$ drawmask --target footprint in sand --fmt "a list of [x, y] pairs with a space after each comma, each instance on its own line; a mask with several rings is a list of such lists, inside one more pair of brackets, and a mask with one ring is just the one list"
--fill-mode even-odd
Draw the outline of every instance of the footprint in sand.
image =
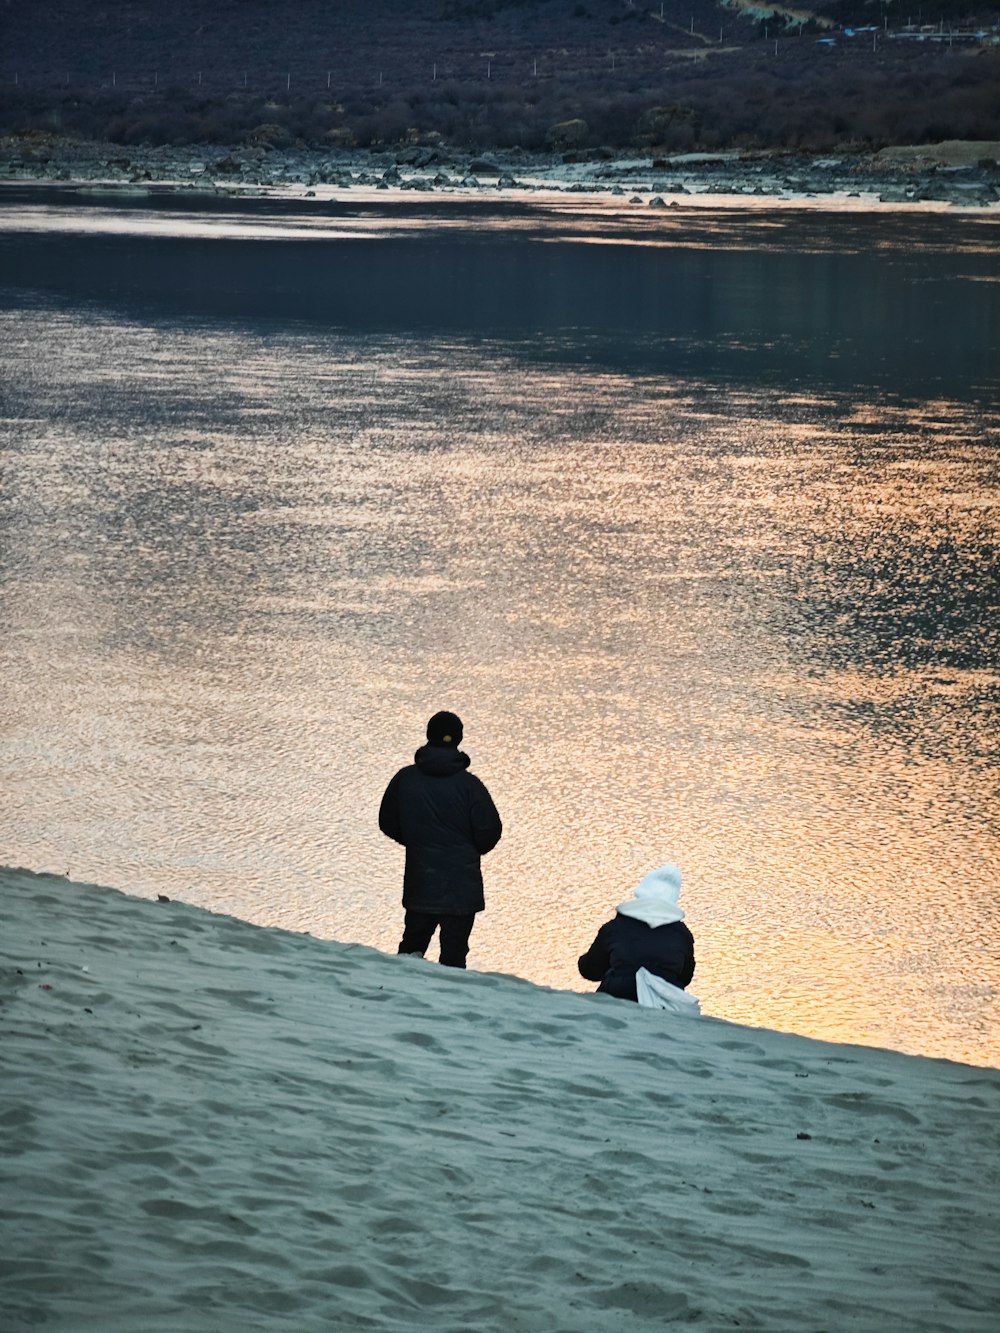
[[669, 1291], [658, 1285], [647, 1282], [626, 1282], [594, 1292], [588, 1293], [590, 1303], [604, 1310], [625, 1310], [635, 1315], [654, 1316], [665, 1321], [687, 1320], [693, 1313], [689, 1300], [682, 1292]]
[[413, 1030], [394, 1033], [394, 1040], [440, 1054], [445, 1054], [445, 1049], [435, 1037], [425, 1032]]
[[833, 1094], [823, 1099], [826, 1104], [845, 1110], [861, 1112], [867, 1115], [883, 1115], [909, 1125], [917, 1125], [921, 1123], [920, 1119], [898, 1104], [884, 1101], [874, 1098], [867, 1092]]

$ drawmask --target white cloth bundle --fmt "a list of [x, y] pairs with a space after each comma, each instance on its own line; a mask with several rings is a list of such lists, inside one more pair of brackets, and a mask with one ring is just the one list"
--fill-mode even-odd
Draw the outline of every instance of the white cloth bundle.
[[679, 1016], [695, 1018], [700, 1016], [700, 1005], [697, 998], [640, 966], [636, 974], [636, 986], [638, 1002], [641, 1006], [659, 1008]]

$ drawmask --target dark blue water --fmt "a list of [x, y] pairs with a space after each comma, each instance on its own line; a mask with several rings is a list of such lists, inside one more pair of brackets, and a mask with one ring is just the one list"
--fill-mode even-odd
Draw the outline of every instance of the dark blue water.
[[[1000, 290], [997, 279], [1000, 220], [996, 216], [793, 210], [732, 212], [701, 207], [649, 216], [626, 217], [606, 203], [591, 215], [508, 202], [385, 205], [328, 201], [219, 201], [174, 194], [114, 204], [121, 221], [172, 218], [178, 234], [133, 235], [100, 231], [108, 200], [68, 195], [86, 232], [2, 233], [0, 275], [11, 292], [93, 302], [139, 317], [249, 321], [284, 329], [291, 322], [356, 333], [509, 340], [524, 357], [653, 374], [680, 374], [811, 392], [849, 388], [995, 402], [1000, 346]], [[6, 187], [0, 206], [66, 205], [68, 192]], [[220, 226], [218, 245], [184, 231], [206, 216]], [[259, 227], [253, 238], [228, 235], [225, 226], [251, 220]]]

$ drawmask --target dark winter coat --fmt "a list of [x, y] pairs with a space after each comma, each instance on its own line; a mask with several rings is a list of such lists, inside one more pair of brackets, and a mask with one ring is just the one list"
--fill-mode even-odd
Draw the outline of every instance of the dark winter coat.
[[399, 770], [389, 782], [380, 806], [379, 825], [382, 832], [406, 848], [402, 904], [406, 909], [439, 914], [466, 914], [481, 911], [485, 907], [480, 859], [498, 844], [502, 831], [501, 818], [485, 785], [468, 771], [471, 759], [453, 746], [427, 745], [416, 751], [414, 763]]
[[623, 999], [637, 1001], [636, 972], [641, 967], [684, 990], [690, 982], [695, 971], [694, 940], [689, 928], [680, 920], [654, 927], [640, 920], [619, 913], [601, 927], [591, 947], [578, 961], [578, 968], [583, 978], [600, 983], [598, 990]]

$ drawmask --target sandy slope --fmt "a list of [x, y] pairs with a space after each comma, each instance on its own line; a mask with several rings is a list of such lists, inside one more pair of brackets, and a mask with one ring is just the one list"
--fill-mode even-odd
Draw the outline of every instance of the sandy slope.
[[1000, 142], [989, 141], [947, 140], [934, 144], [910, 145], [885, 148], [873, 155], [876, 163], [905, 166], [929, 164], [947, 167], [969, 167], [983, 161], [1000, 161]]
[[1000, 1322], [1000, 1251], [997, 1220], [1000, 1072], [821, 1042], [704, 1019], [686, 1024], [614, 1000], [546, 991], [507, 976], [451, 973], [432, 964], [249, 925], [176, 903], [157, 903], [21, 871], [0, 872], [0, 1124], [3, 1179], [0, 1230], [0, 1328], [19, 1330], [462, 1330], [626, 1331], [692, 1324], [704, 1329], [831, 1330], [994, 1330]]

